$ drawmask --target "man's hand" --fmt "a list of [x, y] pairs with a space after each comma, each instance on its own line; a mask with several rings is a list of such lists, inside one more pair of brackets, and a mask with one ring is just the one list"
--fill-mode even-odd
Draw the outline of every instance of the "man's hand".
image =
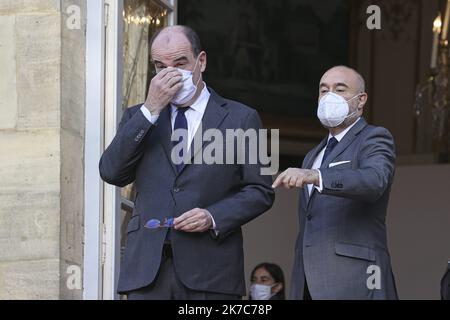
[[295, 168], [289, 168], [279, 175], [273, 183], [272, 187], [275, 188], [281, 185], [287, 189], [290, 189], [296, 187], [300, 188], [308, 184], [312, 184], [318, 187], [320, 183], [319, 178], [319, 172], [316, 170], [311, 170]]
[[203, 209], [196, 208], [186, 212], [174, 220], [174, 227], [176, 230], [188, 232], [203, 232], [207, 231], [212, 228], [213, 224], [211, 214], [207, 210]]
[[162, 110], [168, 105], [170, 101], [175, 95], [183, 86], [182, 79], [182, 74], [178, 70], [174, 68], [168, 67], [159, 72], [151, 81], [147, 99], [144, 105], [147, 107], [152, 115], [159, 115]]

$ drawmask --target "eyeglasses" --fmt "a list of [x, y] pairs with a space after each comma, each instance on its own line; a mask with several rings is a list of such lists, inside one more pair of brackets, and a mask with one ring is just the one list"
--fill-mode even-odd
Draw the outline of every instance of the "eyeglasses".
[[162, 223], [161, 221], [156, 219], [152, 219], [147, 222], [144, 227], [150, 229], [169, 228], [173, 228], [174, 226], [174, 218], [166, 218]]

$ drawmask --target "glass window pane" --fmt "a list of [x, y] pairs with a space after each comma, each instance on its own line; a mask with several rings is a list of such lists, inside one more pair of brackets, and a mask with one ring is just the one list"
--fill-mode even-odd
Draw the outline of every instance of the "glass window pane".
[[149, 42], [152, 36], [155, 32], [168, 24], [168, 9], [160, 5], [157, 1], [145, 0], [125, 0], [123, 16], [124, 21], [123, 52], [123, 97], [122, 106], [123, 110], [130, 106], [144, 102], [148, 89], [149, 82], [154, 74], [154, 67], [150, 64], [149, 53], [150, 53]]

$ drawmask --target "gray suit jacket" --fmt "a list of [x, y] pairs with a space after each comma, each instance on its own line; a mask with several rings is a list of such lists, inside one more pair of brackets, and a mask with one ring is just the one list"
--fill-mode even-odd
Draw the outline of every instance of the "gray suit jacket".
[[[170, 108], [165, 108], [161, 114], [156, 125], [152, 125], [139, 110], [140, 106], [134, 106], [125, 112], [114, 140], [104, 153], [100, 161], [100, 173], [103, 180], [120, 188], [135, 181], [137, 194], [135, 202], [135, 208], [127, 228], [127, 240], [119, 277], [118, 292], [122, 293], [147, 286], [154, 281], [160, 266], [162, 250], [166, 235], [166, 228], [155, 231], [143, 227], [148, 220], [154, 218], [162, 221], [167, 217], [176, 217], [187, 211], [197, 207], [209, 210], [215, 220], [219, 233], [217, 237], [214, 232], [196, 233], [188, 233], [172, 230], [171, 235], [175, 269], [181, 281], [190, 289], [209, 292], [237, 295], [245, 295], [242, 225], [268, 210], [274, 201], [274, 193], [271, 187], [272, 177], [260, 175], [260, 165], [248, 164], [220, 165], [193, 164], [187, 165], [178, 173], [171, 159], [172, 142], [170, 141], [171, 135]], [[210, 89], [211, 95], [202, 120], [203, 132], [210, 128], [220, 129], [225, 137], [225, 129], [261, 129], [261, 121], [256, 111], [239, 103], [222, 98]]]
[[[300, 192], [300, 205], [299, 210], [300, 230], [295, 249], [295, 261], [292, 278], [291, 299], [302, 299], [306, 280], [312, 299], [396, 299], [397, 295], [388, 251], [385, 220], [391, 186], [394, 175], [395, 150], [393, 138], [386, 128], [369, 126], [362, 118], [341, 140], [321, 166], [323, 189], [321, 194], [314, 188], [310, 197], [306, 185]], [[316, 157], [326, 145], [328, 139], [324, 139], [320, 144], [307, 155], [303, 163], [302, 168], [311, 168]]]

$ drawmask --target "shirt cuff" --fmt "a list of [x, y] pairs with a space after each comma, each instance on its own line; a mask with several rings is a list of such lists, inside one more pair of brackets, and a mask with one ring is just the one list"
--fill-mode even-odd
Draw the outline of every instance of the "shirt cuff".
[[321, 194], [323, 190], [323, 184], [321, 172], [320, 170], [315, 170], [318, 171], [319, 175], [319, 186], [314, 186], [318, 192], [319, 191]]
[[215, 221], [213, 217], [209, 211], [208, 212], [209, 216], [210, 215], [212, 221], [213, 227], [212, 225], [212, 229], [215, 233], [217, 237], [219, 233], [219, 231], [217, 229], [217, 227]]
[[140, 109], [146, 119], [153, 124], [155, 124], [157, 121], [159, 117], [159, 115], [152, 115], [151, 113], [145, 105], [142, 105]]

